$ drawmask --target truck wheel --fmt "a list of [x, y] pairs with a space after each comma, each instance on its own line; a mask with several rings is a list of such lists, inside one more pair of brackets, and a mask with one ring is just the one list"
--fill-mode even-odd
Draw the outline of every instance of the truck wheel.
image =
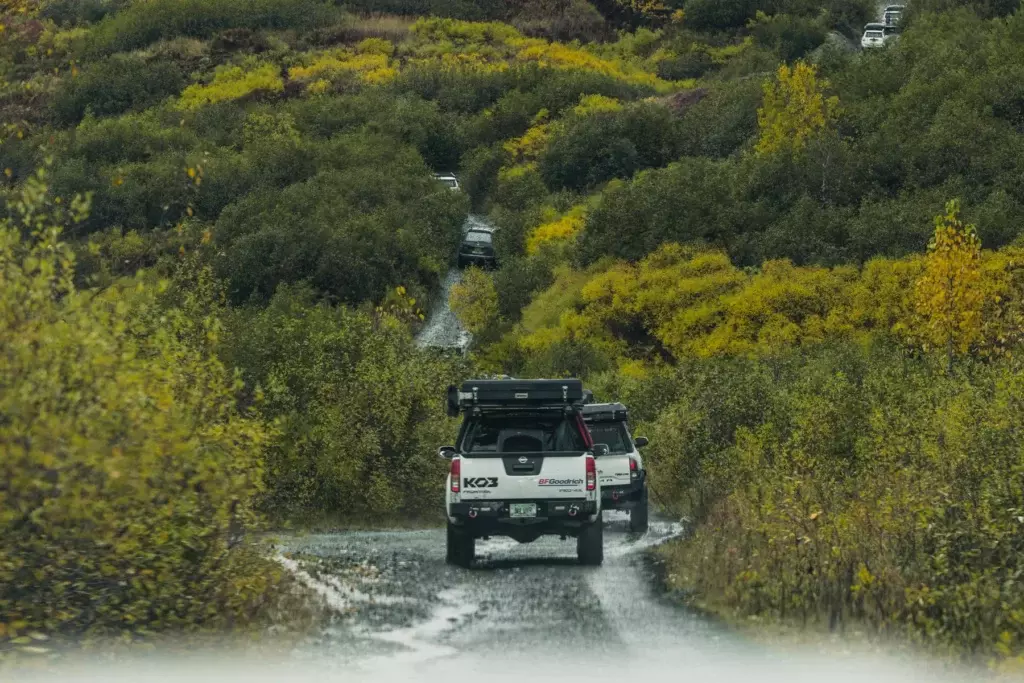
[[447, 526], [446, 549], [446, 564], [469, 568], [475, 556], [475, 537], [465, 529], [454, 525], [449, 522]]
[[648, 529], [649, 524], [648, 519], [648, 511], [649, 507], [648, 500], [648, 490], [645, 484], [640, 499], [630, 512], [630, 517], [629, 521], [630, 531], [636, 533], [645, 533]]
[[461, 256], [457, 258], [457, 268], [461, 270], [465, 268], [467, 266], [464, 260]]
[[577, 554], [579, 562], [584, 565], [593, 566], [600, 566], [603, 561], [603, 518], [599, 515], [596, 521], [582, 528], [577, 538]]

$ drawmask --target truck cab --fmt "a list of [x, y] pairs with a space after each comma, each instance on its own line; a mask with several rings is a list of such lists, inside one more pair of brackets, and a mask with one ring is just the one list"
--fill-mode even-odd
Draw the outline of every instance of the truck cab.
[[607, 448], [596, 448], [582, 417], [583, 391], [581, 380], [511, 379], [468, 380], [459, 387], [448, 387], [448, 415], [463, 417], [455, 445], [439, 448], [439, 456], [451, 462], [445, 484], [447, 563], [468, 567], [475, 557], [475, 539], [502, 535], [526, 544], [544, 535], [576, 538], [580, 564], [599, 565], [603, 560], [603, 528], [596, 460]]
[[639, 534], [648, 530], [648, 493], [645, 468], [639, 450], [649, 442], [645, 437], [633, 437], [628, 426], [628, 412], [625, 405], [617, 403], [590, 403], [584, 406], [583, 415], [594, 443], [607, 447], [600, 450], [605, 454], [596, 458], [603, 508], [628, 510], [630, 517], [630, 530]]

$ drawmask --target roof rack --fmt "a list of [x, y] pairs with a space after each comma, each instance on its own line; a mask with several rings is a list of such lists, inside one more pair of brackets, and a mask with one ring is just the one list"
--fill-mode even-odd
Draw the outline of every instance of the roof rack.
[[584, 406], [582, 411], [585, 421], [590, 422], [599, 422], [626, 421], [628, 418], [628, 411], [625, 405], [618, 402], [612, 403], [591, 403]]
[[447, 392], [447, 415], [454, 417], [464, 410], [561, 408], [577, 410], [582, 406], [583, 396], [582, 380], [576, 379], [534, 379], [528, 380], [509, 378], [505, 379], [478, 379], [465, 381], [461, 387], [449, 386]]

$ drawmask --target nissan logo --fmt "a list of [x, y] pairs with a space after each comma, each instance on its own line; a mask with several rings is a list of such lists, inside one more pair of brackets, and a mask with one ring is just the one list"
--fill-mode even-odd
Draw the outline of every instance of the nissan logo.
[[525, 456], [519, 456], [521, 457], [517, 461], [521, 464], [525, 464], [529, 462], [529, 459]]

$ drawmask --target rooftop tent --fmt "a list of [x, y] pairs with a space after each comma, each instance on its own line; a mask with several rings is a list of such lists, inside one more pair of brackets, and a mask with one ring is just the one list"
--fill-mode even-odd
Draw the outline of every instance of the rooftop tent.
[[581, 379], [544, 379], [526, 380], [509, 378], [493, 380], [470, 380], [463, 383], [461, 387], [449, 386], [447, 392], [447, 411], [450, 416], [457, 416], [461, 410], [492, 407], [497, 408], [535, 408], [580, 406], [583, 401], [583, 389]]

